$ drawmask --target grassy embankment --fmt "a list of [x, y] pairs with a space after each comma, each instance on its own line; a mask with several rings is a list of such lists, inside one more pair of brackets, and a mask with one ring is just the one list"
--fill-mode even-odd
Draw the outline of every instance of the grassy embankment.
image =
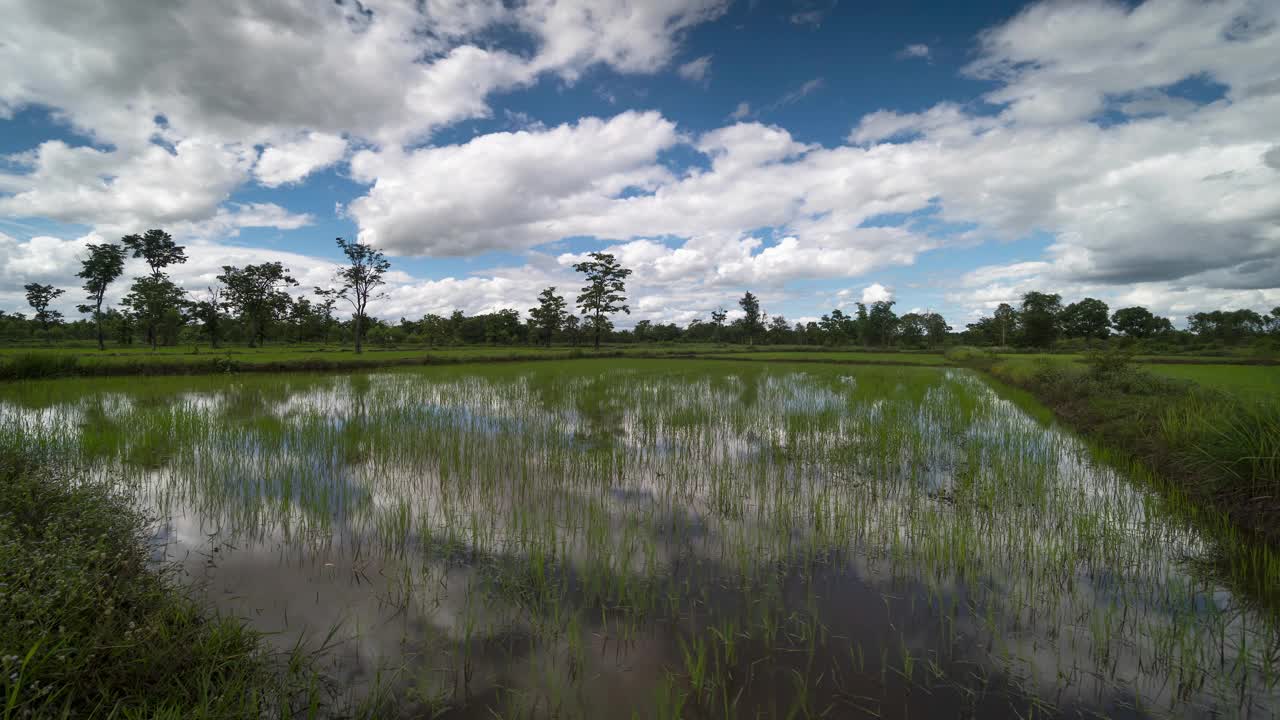
[[1000, 357], [978, 351], [960, 349], [949, 354], [950, 360], [978, 368], [1004, 382], [1028, 391], [1068, 426], [1145, 466], [1196, 515], [1229, 531], [1236, 527], [1276, 545], [1280, 539], [1280, 397], [1267, 389], [1276, 387], [1278, 369], [1223, 366], [1143, 366], [1120, 354], [1099, 354], [1084, 364], [1059, 360]]
[[0, 718], [180, 718], [313, 717], [329, 702], [331, 688], [315, 670], [318, 653], [298, 647], [283, 657], [268, 651], [262, 637], [237, 620], [215, 616], [180, 586], [170, 569], [151, 562], [149, 523], [124, 497], [99, 485], [79, 482], [73, 472], [7, 438], [0, 447], [0, 603]]
[[677, 357], [731, 357], [737, 359], [838, 362], [869, 364], [940, 364], [945, 362], [941, 353], [836, 351], [808, 346], [769, 346], [765, 349], [751, 346], [716, 344], [668, 344], [606, 345], [597, 350], [591, 347], [472, 346], [401, 349], [370, 348], [358, 355], [349, 348], [319, 345], [272, 346], [265, 348], [234, 347], [217, 350], [187, 347], [162, 348], [156, 351], [143, 348], [114, 348], [104, 351], [88, 346], [67, 344], [44, 347], [21, 346], [0, 348], [0, 380], [85, 376], [206, 374], [211, 373], [350, 370], [419, 365], [612, 357], [660, 358]]

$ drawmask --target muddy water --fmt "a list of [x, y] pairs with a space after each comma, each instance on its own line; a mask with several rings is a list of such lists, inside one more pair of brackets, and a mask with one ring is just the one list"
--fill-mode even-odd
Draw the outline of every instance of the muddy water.
[[1275, 620], [1191, 569], [1210, 548], [1138, 485], [1097, 461], [1080, 441], [1038, 422], [967, 372], [925, 368], [612, 361], [455, 368], [336, 376], [265, 376], [32, 383], [0, 391], [0, 424], [84, 461], [102, 480], [121, 484], [156, 513], [161, 550], [218, 609], [246, 618], [282, 648], [332, 639], [326, 663], [347, 699], [386, 698], [381, 714], [505, 717], [1025, 717], [1029, 715], [1132, 717], [1269, 717], [1279, 708], [1280, 638]]

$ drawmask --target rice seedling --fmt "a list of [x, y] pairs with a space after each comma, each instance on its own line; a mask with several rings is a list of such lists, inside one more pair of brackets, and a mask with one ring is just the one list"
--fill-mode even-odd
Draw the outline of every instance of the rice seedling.
[[179, 563], [218, 608], [245, 618], [283, 647], [336, 628], [335, 681], [355, 696], [376, 695], [380, 716], [477, 717], [757, 717], [1100, 716], [1257, 717], [1280, 711], [1280, 625], [1266, 598], [1280, 580], [1280, 562], [1267, 547], [1230, 547], [1148, 489], [1135, 472], [1035, 416], [1023, 402], [962, 369], [666, 360], [582, 360], [470, 367], [431, 367], [358, 374], [159, 378], [142, 385], [114, 378], [44, 381], [7, 386], [0, 393], [0, 432], [79, 463], [92, 478], [128, 494], [164, 520], [157, 529], [158, 553]]

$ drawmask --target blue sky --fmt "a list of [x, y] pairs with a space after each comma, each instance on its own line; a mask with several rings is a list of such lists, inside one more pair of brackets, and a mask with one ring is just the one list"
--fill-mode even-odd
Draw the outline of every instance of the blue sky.
[[1142, 3], [727, 2], [718, 0], [460, 2], [384, 0], [319, 4], [298, 0], [140, 2], [109, 12], [86, 0], [0, 2], [0, 307], [21, 310], [24, 282], [51, 282], [70, 288], [85, 244], [162, 226], [190, 245], [191, 262], [174, 277], [197, 294], [224, 265], [282, 259], [306, 285], [326, 284], [337, 259], [333, 238], [357, 236], [388, 251], [398, 272], [377, 313], [390, 317], [530, 306], [542, 286], [577, 287], [570, 266], [582, 253], [609, 248], [634, 268], [632, 318], [684, 323], [756, 291], [769, 313], [804, 320], [858, 301], [893, 297], [900, 311], [938, 309], [957, 327], [1032, 288], [1150, 307], [1179, 321], [1190, 312], [1224, 306], [1271, 309], [1280, 295], [1280, 11], [1272, 2], [1152, 0]]

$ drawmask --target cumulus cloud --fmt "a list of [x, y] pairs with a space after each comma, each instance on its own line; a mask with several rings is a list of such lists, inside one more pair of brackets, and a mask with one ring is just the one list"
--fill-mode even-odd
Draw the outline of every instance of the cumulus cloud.
[[862, 289], [860, 298], [862, 303], [869, 304], [893, 300], [894, 294], [890, 289], [879, 283], [875, 283]]
[[[493, 92], [527, 86], [550, 72], [570, 81], [597, 64], [625, 73], [652, 72], [667, 66], [687, 30], [724, 13], [725, 0], [661, 0], [636, 4], [627, 0], [533, 0], [513, 5], [498, 2], [367, 0], [361, 3], [313, 3], [308, 0], [176, 0], [162, 8], [141, 2], [115, 8], [86, 0], [0, 1], [0, 117], [25, 106], [46, 107], [101, 145], [77, 147], [47, 143], [36, 151], [32, 173], [0, 177], [0, 192], [13, 193], [0, 204], [0, 213], [86, 223], [110, 231], [131, 223], [199, 222], [212, 218], [233, 190], [252, 176], [268, 188], [295, 182], [344, 158], [347, 136], [390, 148], [426, 138], [439, 127], [492, 113], [487, 100]], [[519, 29], [534, 41], [533, 50], [519, 53], [492, 47], [475, 38], [496, 27]], [[267, 146], [254, 165], [252, 146]]]
[[213, 216], [228, 195], [248, 178], [253, 159], [251, 151], [192, 139], [178, 141], [171, 149], [152, 144], [132, 154], [122, 150], [103, 150], [86, 146], [72, 147], [61, 141], [46, 141], [24, 159], [27, 172], [18, 174], [0, 174], [0, 190], [11, 194], [0, 197], [0, 214], [15, 217], [36, 217], [90, 225], [109, 233], [144, 226], [164, 225]]
[[272, 187], [301, 181], [313, 172], [335, 164], [343, 158], [347, 147], [346, 141], [341, 136], [312, 132], [297, 140], [267, 147], [259, 157], [254, 168], [254, 175], [263, 186]]
[[[343, 160], [367, 190], [346, 207], [364, 240], [403, 255], [473, 255], [496, 250], [526, 253], [530, 265], [467, 278], [399, 283], [387, 313], [459, 302], [511, 302], [538, 282], [566, 282], [570, 257], [546, 257], [530, 249], [571, 236], [595, 236], [635, 266], [637, 316], [679, 318], [714, 304], [714, 294], [748, 284], [777, 299], [793, 279], [858, 277], [889, 265], [911, 265], [920, 254], [948, 243], [1050, 237], [1044, 256], [984, 269], [947, 282], [952, 305], [976, 312], [1033, 286], [1150, 302], [1172, 314], [1193, 303], [1276, 304], [1280, 250], [1280, 54], [1280, 6], [1248, 0], [1040, 3], [984, 33], [966, 74], [989, 81], [993, 89], [971, 103], [944, 102], [913, 113], [888, 108], [852, 119], [846, 145], [820, 146], [797, 140], [786, 128], [744, 120], [760, 116], [742, 101], [725, 127], [693, 134], [658, 111], [631, 111], [544, 128], [534, 120], [456, 144], [422, 145], [436, 127], [488, 114], [494, 92], [526, 86], [549, 74], [571, 84], [596, 64], [627, 74], [668, 69], [688, 30], [725, 12], [719, 0], [506, 3], [433, 0], [415, 5], [382, 0], [315, 8], [298, 0], [276, 3], [176, 2], [170, 12], [104, 11], [89, 3], [0, 1], [0, 110], [42, 104], [102, 142], [78, 148], [53, 140], [13, 159], [18, 168], [0, 174], [0, 214], [86, 224], [104, 232], [164, 224], [207, 239], [255, 224], [294, 228], [312, 220], [285, 210], [227, 204], [233, 190], [253, 179], [268, 187], [290, 184]], [[498, 25], [522, 32], [533, 42], [517, 54], [473, 40]], [[886, 229], [875, 218], [925, 212], [938, 224], [967, 227], [964, 237], [912, 221]], [[817, 77], [764, 108], [764, 114], [822, 89]], [[688, 80], [706, 81], [709, 55], [675, 69]], [[31, 247], [5, 250], [17, 268], [34, 267]], [[698, 163], [674, 167], [668, 159], [671, 149], [698, 155]], [[44, 239], [39, 250], [57, 258], [71, 246]]]

